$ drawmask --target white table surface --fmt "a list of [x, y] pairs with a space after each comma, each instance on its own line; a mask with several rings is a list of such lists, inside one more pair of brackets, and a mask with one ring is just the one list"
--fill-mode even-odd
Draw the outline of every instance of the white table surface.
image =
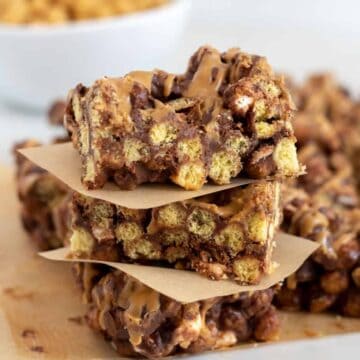
[[[207, 43], [223, 49], [228, 47], [239, 46], [247, 51], [266, 55], [274, 68], [300, 79], [310, 72], [330, 70], [356, 95], [360, 95], [360, 24], [358, 20], [360, 5], [359, 1], [349, 0], [340, 2], [327, 0], [294, 2], [282, 0], [258, 0], [249, 4], [242, 1], [194, 0], [193, 12], [183, 44], [179, 44], [179, 54], [169, 66], [170, 71], [183, 71], [188, 57], [199, 45]], [[240, 356], [249, 360], [259, 360], [265, 357], [278, 360], [315, 359], [326, 358], [327, 360], [336, 359], [356, 358], [359, 353], [360, 334], [340, 336], [280, 344], [239, 351], [227, 351], [220, 354], [223, 359], [236, 359]], [[12, 158], [10, 150], [15, 142], [30, 138], [46, 141], [50, 140], [53, 136], [61, 134], [61, 131], [47, 124], [45, 114], [28, 112], [3, 104], [0, 98], [0, 163], [11, 164]], [[218, 359], [219, 353], [198, 355], [194, 358]]]

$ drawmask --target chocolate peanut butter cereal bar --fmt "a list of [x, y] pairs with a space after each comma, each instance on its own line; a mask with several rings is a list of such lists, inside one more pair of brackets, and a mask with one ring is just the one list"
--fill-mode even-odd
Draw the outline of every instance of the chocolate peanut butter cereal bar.
[[134, 71], [121, 78], [101, 78], [90, 87], [79, 85], [69, 93], [65, 118], [65, 125], [71, 135], [75, 147], [80, 153], [82, 164], [82, 182], [88, 189], [101, 188], [110, 179], [123, 189], [133, 189], [139, 184], [147, 182], [164, 182], [169, 180], [188, 190], [200, 189], [209, 179], [216, 184], [228, 184], [232, 178], [239, 176], [258, 178], [274, 177], [281, 178], [296, 176], [302, 171], [296, 156], [295, 140], [291, 123], [294, 110], [294, 105], [282, 79], [274, 75], [265, 58], [245, 53], [237, 49], [231, 49], [224, 53], [206, 46], [199, 49], [190, 59], [188, 67], [184, 74], [176, 75], [157, 70], [150, 72]]
[[39, 249], [44, 250], [59, 247], [63, 245], [70, 227], [70, 210], [71, 192], [69, 188], [46, 171], [37, 166], [16, 151], [17, 148], [31, 147], [41, 145], [38, 142], [30, 140], [16, 145], [15, 149], [16, 163], [16, 179], [18, 196], [20, 201], [20, 215], [23, 226]]
[[[13, 151], [16, 163], [16, 181], [18, 196], [20, 203], [21, 220], [24, 228], [39, 249], [44, 250], [55, 248], [63, 245], [67, 238], [67, 232], [70, 228], [69, 215], [69, 207], [71, 199], [71, 190], [64, 184], [55, 177], [36, 165], [20, 154], [17, 150], [22, 148], [40, 146], [42, 144], [35, 140], [26, 140], [15, 145]], [[65, 102], [60, 100], [53, 103], [48, 110], [48, 122], [53, 125], [63, 126], [63, 120], [65, 108]], [[55, 138], [52, 142], [57, 143], [69, 141], [64, 130], [64, 135]]]
[[229, 347], [249, 340], [262, 341], [272, 340], [277, 337], [280, 324], [277, 312], [271, 304], [274, 292], [272, 289], [223, 297], [219, 297], [193, 303], [183, 304], [162, 295], [121, 272], [101, 269], [89, 264], [77, 264], [74, 268], [77, 280], [82, 290], [84, 299], [88, 303], [87, 322], [92, 328], [101, 333], [110, 341], [119, 354], [123, 356], [143, 356], [151, 358], [183, 353], [192, 353]]
[[[303, 85], [294, 89], [294, 95], [299, 111], [293, 122], [297, 137], [300, 142], [304, 142], [309, 136], [316, 137], [324, 137], [315, 139], [321, 142], [322, 146], [326, 147], [332, 151], [342, 149], [349, 158], [353, 165], [354, 169], [354, 173], [359, 187], [360, 181], [360, 135], [360, 101], [356, 101], [345, 88], [338, 84], [330, 74], [319, 74], [309, 77]], [[302, 118], [308, 118], [304, 122]], [[317, 131], [320, 127], [323, 131]]]
[[[283, 229], [296, 235], [311, 239], [320, 243], [321, 247], [304, 264], [298, 271], [287, 279], [277, 296], [277, 305], [288, 309], [299, 310], [307, 310], [313, 312], [321, 312], [331, 310], [349, 316], [360, 317], [360, 285], [359, 281], [360, 257], [360, 236], [359, 229], [360, 211], [359, 206], [355, 207], [356, 199], [350, 198], [347, 190], [343, 191], [341, 187], [346, 185], [346, 178], [339, 177], [329, 181], [333, 181], [331, 194], [323, 194], [319, 192], [313, 196], [298, 188], [288, 188], [284, 195], [285, 204]], [[334, 202], [334, 198], [340, 200]]]
[[[295, 121], [296, 136], [299, 140], [299, 159], [306, 166], [307, 174], [288, 184], [283, 188], [284, 210], [283, 230], [318, 242], [322, 245], [299, 270], [287, 279], [277, 296], [277, 305], [288, 309], [303, 310], [308, 310], [312, 312], [320, 312], [331, 310], [351, 317], [360, 317], [360, 209], [353, 170], [345, 145], [337, 127], [325, 112], [321, 115], [317, 112], [317, 117], [308, 109], [300, 112]], [[315, 99], [307, 99], [308, 104], [312, 101], [316, 104], [319, 98], [315, 95]], [[314, 126], [314, 119], [316, 119], [316, 131], [308, 131]]]
[[280, 217], [279, 200], [280, 184], [266, 181], [216, 193], [202, 197], [175, 203], [147, 210], [135, 210], [114, 205], [108, 202], [87, 197], [74, 192], [72, 203], [72, 234], [69, 240], [73, 256], [82, 256], [111, 261], [140, 262], [150, 264], [160, 262], [179, 268], [192, 269], [213, 279], [233, 278], [243, 284], [253, 284], [258, 282], [262, 276], [271, 270], [271, 256], [274, 245], [274, 233], [278, 226]]

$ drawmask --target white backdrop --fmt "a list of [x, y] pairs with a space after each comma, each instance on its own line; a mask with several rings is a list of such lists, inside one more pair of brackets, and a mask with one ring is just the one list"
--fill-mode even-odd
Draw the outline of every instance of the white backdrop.
[[[236, 0], [193, 0], [191, 14], [183, 42], [178, 45], [177, 55], [168, 66], [168, 70], [183, 71], [189, 56], [201, 44], [210, 44], [224, 50], [229, 47], [238, 46], [247, 51], [265, 55], [277, 71], [284, 72], [298, 79], [313, 71], [332, 71], [356, 95], [360, 96], [360, 1], [350, 0], [335, 1], [315, 0], [292, 1], [288, 0], [256, 0], [252, 1]], [[10, 163], [9, 149], [15, 141], [30, 137], [46, 141], [53, 134], [58, 132], [47, 125], [44, 120], [44, 114], [30, 114], [11, 109], [0, 103], [0, 162]]]
[[[332, 71], [348, 86], [360, 96], [360, 1], [352, 0], [304, 0], [300, 1], [282, 0], [256, 0], [252, 1], [236, 0], [193, 0], [193, 11], [186, 41], [185, 50], [194, 48], [199, 44], [206, 43], [213, 44], [224, 49], [233, 46], [239, 46], [247, 51], [265, 55], [269, 58], [270, 63], [279, 71], [283, 71], [300, 78], [312, 71]], [[181, 62], [187, 57], [181, 57]]]

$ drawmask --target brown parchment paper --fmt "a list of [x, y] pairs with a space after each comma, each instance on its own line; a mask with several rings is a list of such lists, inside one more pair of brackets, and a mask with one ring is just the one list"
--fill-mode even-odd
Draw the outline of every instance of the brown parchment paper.
[[74, 190], [86, 196], [108, 201], [114, 204], [134, 209], [146, 209], [160, 206], [177, 201], [181, 201], [216, 192], [248, 184], [257, 181], [250, 179], [234, 179], [230, 184], [224, 185], [216, 185], [206, 184], [200, 190], [194, 191], [187, 191], [173, 184], [144, 184], [131, 191], [119, 189], [115, 184], [107, 183], [103, 189], [95, 190], [88, 190], [81, 184], [81, 167], [80, 158], [78, 152], [73, 148], [72, 143], [65, 143], [22, 149], [18, 151], [39, 166], [51, 173], [64, 183]]
[[[240, 292], [253, 291], [266, 289], [276, 284], [296, 271], [309, 256], [313, 252], [317, 249], [318, 244], [302, 238], [280, 233], [276, 237], [277, 244], [273, 254], [273, 260], [276, 265], [272, 273], [264, 277], [258, 285], [242, 286], [231, 280], [214, 281], [202, 276], [195, 272], [150, 266], [82, 259], [79, 261], [86, 262], [101, 263], [115, 268], [124, 272], [157, 291], [180, 302], [187, 303], [206, 299], [219, 296], [225, 296]], [[40, 253], [41, 256], [50, 260], [74, 262], [78, 262], [80, 259], [73, 259], [69, 258], [69, 248], [60, 248], [62, 249], [53, 250]]]
[[[109, 344], [91, 330], [79, 320], [85, 311], [85, 306], [81, 304], [80, 294], [74, 283], [68, 263], [49, 261], [39, 257], [26, 235], [23, 231], [19, 219], [19, 208], [17, 200], [12, 170], [0, 166], [0, 217], [1, 221], [0, 232], [0, 261], [1, 265], [0, 278], [0, 358], [7, 359], [44, 359], [48, 360], [63, 359], [125, 359], [117, 356]], [[360, 320], [343, 318], [338, 316], [280, 312], [282, 322], [281, 331], [278, 342], [291, 341], [301, 339], [322, 337], [330, 335], [342, 334], [360, 331]], [[260, 346], [264, 344], [251, 344], [232, 348], [233, 350], [251, 346]], [[181, 358], [192, 358], [183, 355]], [[226, 355], [221, 351], [220, 356]]]

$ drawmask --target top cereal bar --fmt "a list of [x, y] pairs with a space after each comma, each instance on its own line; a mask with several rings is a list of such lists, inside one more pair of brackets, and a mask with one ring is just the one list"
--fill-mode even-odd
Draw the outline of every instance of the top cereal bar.
[[301, 171], [297, 156], [291, 120], [294, 112], [294, 105], [282, 79], [274, 75], [265, 58], [245, 53], [235, 48], [221, 54], [217, 49], [206, 46], [200, 48], [190, 59], [187, 71], [181, 75], [170, 74], [160, 70], [149, 72], [134, 71], [121, 78], [101, 78], [88, 88], [80, 84], [69, 93], [65, 118], [65, 125], [71, 135], [74, 145], [80, 154], [82, 162], [82, 182], [89, 189], [101, 188], [109, 180], [114, 181], [121, 189], [132, 189], [142, 183], [171, 181], [188, 190], [199, 190], [209, 179], [216, 184], [226, 184], [239, 175], [255, 178], [266, 178], [271, 177], [279, 179], [298, 175]]

